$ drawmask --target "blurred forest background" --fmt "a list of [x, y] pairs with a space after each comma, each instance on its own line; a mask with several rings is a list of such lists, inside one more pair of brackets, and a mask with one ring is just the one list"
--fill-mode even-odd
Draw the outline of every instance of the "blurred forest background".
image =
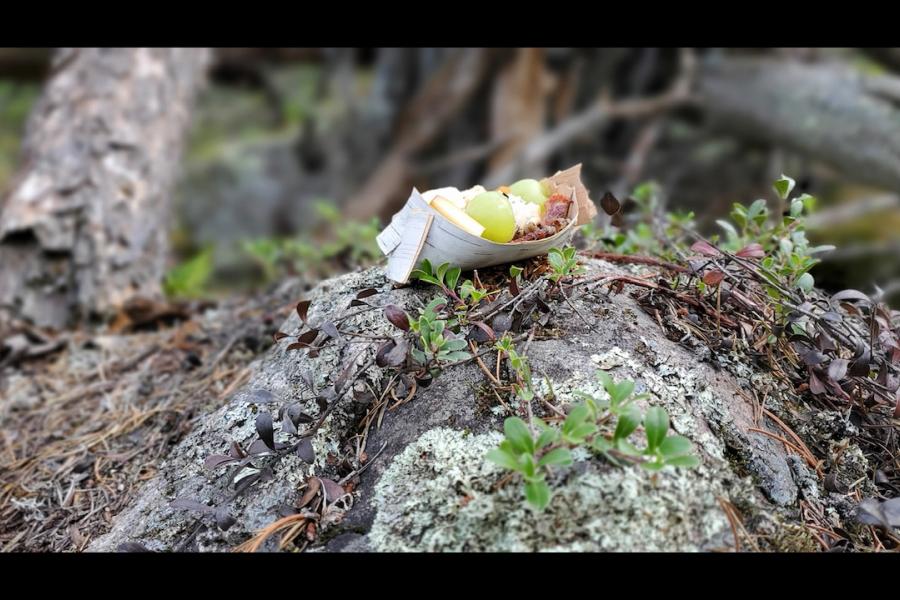
[[[42, 325], [63, 326], [75, 314], [97, 316], [134, 294], [154, 296], [160, 284], [170, 297], [209, 297], [267, 286], [290, 273], [313, 280], [381, 259], [373, 238], [412, 189], [509, 183], [520, 177], [541, 177], [580, 161], [595, 201], [608, 189], [623, 199], [630, 228], [662, 211], [692, 211], [702, 232], [724, 234], [715, 221], [728, 215], [733, 203], [774, 198], [770, 185], [782, 172], [797, 180], [797, 190], [817, 197], [817, 209], [808, 226], [814, 243], [837, 245], [814, 270], [817, 284], [829, 289], [882, 287], [897, 306], [900, 282], [900, 49], [656, 49], [239, 48], [159, 52], [156, 72], [137, 50], [0, 49], [0, 210], [1, 300]], [[78, 252], [84, 227], [58, 221], [112, 193], [103, 183], [76, 201], [79, 177], [89, 177], [95, 164], [128, 180], [123, 197], [99, 210], [108, 212], [147, 192], [134, 213], [96, 221], [120, 232], [117, 248], [107, 252], [94, 243], [85, 262], [111, 261], [113, 267], [73, 286], [65, 267], [36, 264]], [[41, 217], [21, 208], [36, 185], [35, 171], [49, 178], [56, 199], [47, 199]], [[128, 290], [104, 280], [130, 260], [141, 265]], [[117, 129], [104, 121], [117, 102], [125, 106], [116, 119], [133, 138], [123, 143], [104, 131]], [[612, 244], [608, 223], [600, 223], [581, 244]], [[41, 294], [29, 299], [20, 289], [40, 269]], [[82, 96], [98, 104], [94, 109], [58, 108]], [[65, 308], [47, 306], [48, 285], [59, 293]], [[159, 237], [157, 244], [131, 225], [136, 220]], [[65, 283], [51, 282], [57, 272], [67, 272]], [[146, 67], [149, 80], [131, 77]], [[61, 245], [43, 238], [68, 239]]]

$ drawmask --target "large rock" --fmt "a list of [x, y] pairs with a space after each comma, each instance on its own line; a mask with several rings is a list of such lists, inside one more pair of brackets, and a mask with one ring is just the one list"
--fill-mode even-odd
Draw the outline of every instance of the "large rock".
[[[555, 471], [551, 482], [555, 496], [545, 513], [533, 514], [524, 502], [520, 483], [484, 460], [484, 454], [498, 442], [505, 413], [474, 363], [451, 367], [410, 401], [385, 414], [381, 428], [371, 427], [366, 446], [371, 466], [361, 473], [350, 508], [340, 521], [322, 529], [312, 551], [638, 550], [690, 551], [722, 548], [735, 544], [721, 502], [730, 501], [749, 517], [775, 515], [790, 517], [798, 500], [797, 474], [807, 475], [781, 444], [748, 428], [774, 426], [754, 418], [757, 412], [746, 390], [753, 388], [775, 397], [780, 393], [774, 379], [725, 354], [713, 356], [704, 346], [691, 347], [671, 340], [626, 292], [609, 296], [601, 292], [573, 302], [581, 317], [564, 303], [555, 307], [544, 335], [535, 338], [527, 349], [537, 387], [563, 407], [577, 401], [576, 390], [602, 396], [594, 371], [602, 367], [619, 379], [633, 379], [650, 404], [666, 407], [675, 431], [692, 439], [703, 464], [694, 470], [667, 469], [655, 475], [636, 468], [618, 468], [583, 452], [572, 467]], [[299, 500], [298, 487], [312, 475], [338, 480], [359, 464], [352, 463], [360, 421], [367, 407], [348, 396], [337, 407], [313, 439], [316, 460], [311, 466], [293, 455], [272, 462], [273, 477], [229, 504], [236, 523], [225, 532], [197, 518], [197, 514], [168, 506], [175, 497], [217, 504], [232, 493], [227, 478], [203, 467], [207, 455], [225, 453], [232, 440], [248, 445], [255, 439], [255, 414], [274, 407], [257, 403], [262, 388], [284, 402], [300, 401], [308, 414], [318, 415], [317, 403], [303, 382], [304, 371], [311, 373], [321, 391], [354, 359], [361, 368], [374, 355], [375, 341], [342, 345], [331, 341], [316, 359], [287, 349], [283, 342], [252, 366], [255, 375], [223, 408], [207, 416], [174, 451], [134, 504], [118, 516], [109, 534], [92, 543], [90, 550], [111, 552], [125, 542], [137, 542], [153, 550], [228, 551], [279, 518], [279, 508]], [[435, 288], [422, 286], [393, 289], [377, 268], [325, 281], [311, 293], [310, 323], [349, 314], [348, 304], [360, 290], [373, 286], [382, 293], [368, 299], [380, 305], [392, 303], [411, 308], [432, 298]], [[364, 312], [341, 323], [341, 328], [374, 336], [397, 333], [378, 310]], [[380, 390], [391, 374], [372, 365], [355, 386]], [[601, 261], [587, 261], [589, 273], [624, 270]], [[295, 314], [281, 327], [284, 332], [299, 332], [300, 321]], [[262, 548], [274, 549], [277, 536]]]

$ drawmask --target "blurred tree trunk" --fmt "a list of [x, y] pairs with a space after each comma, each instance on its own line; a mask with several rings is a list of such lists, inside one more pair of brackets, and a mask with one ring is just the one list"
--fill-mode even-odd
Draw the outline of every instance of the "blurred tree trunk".
[[23, 165], [0, 203], [0, 305], [42, 326], [60, 327], [78, 320], [105, 316], [132, 296], [158, 297], [166, 252], [170, 193], [195, 93], [205, 79], [210, 53], [204, 49], [70, 49], [58, 52], [54, 59], [48, 83], [28, 122], [23, 145]]

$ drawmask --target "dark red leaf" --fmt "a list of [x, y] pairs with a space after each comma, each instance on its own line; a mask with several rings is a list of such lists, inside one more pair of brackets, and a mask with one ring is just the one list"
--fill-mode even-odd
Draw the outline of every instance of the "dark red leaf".
[[396, 346], [396, 342], [393, 340], [389, 340], [380, 345], [375, 354], [376, 365], [381, 368], [384, 368], [388, 365], [386, 355]]
[[873, 498], [866, 498], [860, 502], [857, 508], [856, 519], [861, 523], [873, 526], [881, 526], [886, 529], [890, 529], [890, 525], [882, 510], [881, 503]]
[[231, 456], [214, 454], [206, 458], [203, 465], [208, 469], [213, 470], [223, 465], [238, 462], [240, 459]]
[[621, 208], [621, 203], [611, 192], [607, 191], [601, 199], [600, 204], [604, 211], [611, 216], [619, 212]]
[[296, 306], [296, 310], [299, 317], [304, 324], [307, 324], [308, 312], [311, 303], [308, 299], [300, 302]]
[[496, 335], [492, 328], [490, 327], [482, 321], [472, 321], [473, 328], [470, 331], [470, 338], [477, 342], [492, 341], [496, 340]]
[[511, 329], [513, 319], [510, 315], [506, 314], [499, 314], [493, 319], [492, 324], [493, 331], [497, 334], [501, 334]]
[[511, 277], [509, 281], [509, 289], [511, 296], [516, 297], [520, 294], [520, 292], [516, 277]]
[[256, 456], [262, 454], [268, 454], [273, 451], [268, 447], [264, 441], [260, 439], [255, 439], [247, 449], [249, 455]]
[[300, 335], [297, 339], [298, 343], [308, 346], [312, 344], [315, 340], [318, 335], [319, 331], [318, 329], [311, 329]]
[[821, 315], [822, 319], [829, 322], [836, 323], [841, 321], [842, 317], [839, 313], [832, 311], [827, 311]]
[[895, 393], [895, 408], [893, 414], [893, 418], [897, 419], [900, 418], [900, 388]]
[[260, 389], [254, 389], [247, 393], [245, 401], [249, 403], [262, 404], [267, 404], [277, 402], [278, 398], [268, 390]]
[[625, 226], [625, 220], [621, 212], [620, 212], [613, 215], [611, 219], [611, 224], [616, 227], [621, 228]]
[[346, 494], [345, 490], [335, 482], [329, 479], [319, 478], [321, 484], [325, 494], [325, 498], [327, 502], [333, 502], [342, 496]]
[[289, 335], [285, 333], [280, 331], [276, 331], [273, 336], [275, 341], [277, 342], [286, 337]]
[[282, 422], [281, 431], [293, 435], [298, 431], [288, 411], [285, 409], [283, 416]]
[[311, 372], [307, 369], [304, 369], [299, 372], [300, 377], [306, 386], [312, 393], [317, 394], [316, 390], [314, 380]]
[[871, 355], [868, 349], [863, 349], [862, 353], [851, 363], [849, 370], [850, 375], [853, 376], [863, 377], [868, 375], [871, 368]]
[[708, 242], [700, 240], [696, 242], [691, 246], [691, 250], [707, 256], [720, 256], [721, 252], [710, 244]]
[[228, 507], [225, 505], [221, 505], [215, 512], [215, 518], [217, 527], [222, 531], [226, 531], [237, 521], [229, 513]]
[[298, 443], [296, 452], [298, 457], [307, 464], [311, 464], [315, 462], [315, 454], [310, 438], [304, 438]]
[[811, 392], [816, 395], [819, 395], [826, 392], [826, 388], [820, 379], [810, 370], [810, 374], [809, 387]]
[[407, 357], [409, 350], [409, 342], [405, 339], [401, 339], [394, 347], [387, 352], [384, 358], [387, 366], [397, 368], [406, 362]]
[[311, 502], [321, 488], [320, 480], [316, 477], [310, 477], [307, 481], [307, 487], [306, 491], [298, 503], [298, 508], [302, 508]]
[[826, 491], [844, 494], [848, 493], [848, 487], [839, 481], [836, 473], [832, 472], [827, 475], [824, 480], [824, 487]]
[[238, 459], [244, 458], [247, 455], [239, 443], [233, 441], [229, 450], [229, 456]]
[[866, 294], [854, 289], [847, 289], [836, 293], [831, 298], [831, 300], [836, 302], [847, 301], [870, 301], [870, 298]]
[[333, 322], [327, 321], [320, 325], [321, 331], [325, 333], [328, 337], [333, 338], [339, 342], [343, 341], [343, 338]]
[[378, 293], [378, 291], [374, 288], [367, 288], [358, 293], [355, 297], [357, 299], [361, 299], [369, 297]]
[[179, 498], [169, 503], [170, 508], [189, 510], [205, 514], [215, 514], [216, 508], [188, 498]]
[[857, 512], [857, 521], [868, 525], [879, 526], [889, 530], [893, 527], [900, 527], [900, 498], [894, 498], [881, 502], [873, 498], [866, 498], [858, 505]]
[[384, 313], [387, 319], [396, 327], [404, 331], [408, 331], [410, 326], [407, 314], [398, 306], [391, 304], [384, 307]]
[[765, 252], [762, 246], [757, 243], [752, 243], [739, 250], [735, 255], [742, 258], [765, 258]]
[[801, 354], [801, 357], [805, 364], [809, 366], [813, 366], [818, 365], [827, 360], [827, 356], [822, 353], [812, 349], [811, 349]]
[[154, 552], [141, 544], [134, 542], [125, 542], [117, 545], [117, 552], [124, 553], [147, 553]]
[[900, 527], [900, 497], [887, 500], [882, 503], [882, 510], [891, 526], [896, 527]]
[[356, 299], [354, 299], [350, 301], [349, 307], [366, 306], [370, 306], [368, 303], [362, 300]]
[[347, 384], [351, 374], [356, 370], [356, 365], [351, 361], [341, 372], [333, 384], [335, 392], [339, 394]]
[[256, 429], [260, 439], [265, 443], [268, 448], [274, 451], [275, 449], [273, 426], [272, 417], [270, 413], [266, 412], [262, 412], [257, 415], [255, 423]]
[[815, 338], [816, 346], [822, 351], [834, 351], [836, 347], [833, 341], [829, 336], [825, 334], [820, 332]]
[[703, 282], [707, 285], [712, 286], [717, 286], [724, 279], [725, 275], [722, 271], [718, 270], [711, 270], [704, 274], [703, 278]]
[[835, 358], [831, 363], [828, 370], [828, 374], [830, 378], [838, 382], [844, 378], [847, 372], [849, 364], [849, 361], [839, 358]]
[[296, 426], [302, 423], [309, 423], [314, 420], [311, 416], [304, 412], [302, 412], [300, 404], [294, 403], [287, 408], [285, 412], [290, 418], [294, 424]]

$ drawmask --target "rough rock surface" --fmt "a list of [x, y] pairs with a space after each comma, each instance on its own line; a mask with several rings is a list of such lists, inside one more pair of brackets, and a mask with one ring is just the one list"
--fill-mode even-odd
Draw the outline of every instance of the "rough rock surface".
[[[535, 516], [524, 503], [520, 485], [483, 460], [484, 453], [498, 441], [505, 410], [487, 390], [483, 373], [472, 362], [450, 368], [411, 400], [385, 413], [381, 429], [370, 428], [366, 448], [370, 457], [383, 450], [361, 474], [352, 505], [341, 522], [325, 530], [310, 551], [633, 550], [698, 551], [729, 547], [735, 542], [719, 500], [727, 500], [755, 515], [789, 514], [798, 499], [797, 469], [781, 444], [748, 428], [761, 427], [776, 431], [772, 423], [757, 418], [749, 389], [778, 391], [769, 377], [737, 362], [672, 341], [627, 292], [573, 302], [585, 321], [564, 304], [556, 308], [547, 327], [557, 335], [536, 337], [527, 348], [537, 389], [552, 393], [560, 407], [577, 401], [575, 391], [604, 396], [594, 372], [601, 367], [618, 379], [631, 378], [650, 397], [641, 403], [665, 406], [674, 430], [694, 441], [702, 466], [691, 470], [665, 470], [655, 475], [633, 468], [620, 469], [581, 453], [573, 466], [555, 471], [550, 483], [556, 496], [546, 512]], [[328, 344], [317, 358], [286, 350], [282, 342], [253, 365], [254, 376], [223, 408], [207, 416], [171, 454], [134, 504], [117, 517], [109, 534], [93, 542], [90, 551], [113, 551], [125, 542], [137, 542], [153, 550], [228, 551], [280, 517], [278, 508], [298, 501], [298, 487], [311, 474], [338, 480], [349, 471], [335, 459], [354, 455], [349, 450], [366, 407], [349, 397], [340, 403], [313, 439], [316, 461], [309, 466], [293, 455], [273, 464], [274, 477], [230, 504], [236, 523], [224, 532], [197, 519], [196, 514], [168, 506], [175, 497], [218, 502], [229, 493], [227, 478], [202, 466], [207, 455], [224, 453], [233, 439], [247, 445], [255, 438], [255, 413], [275, 408], [255, 403], [255, 390], [266, 389], [282, 401], [302, 401], [305, 412], [319, 414], [316, 402], [303, 382], [302, 371], [309, 370], [321, 390], [354, 358], [361, 367], [374, 354], [375, 343]], [[310, 293], [309, 321], [314, 324], [355, 311], [346, 307], [358, 291], [372, 286], [383, 292], [367, 299], [380, 306], [392, 303], [412, 309], [434, 296], [434, 288], [422, 286], [394, 289], [377, 268], [326, 281]], [[341, 323], [341, 328], [375, 335], [395, 333], [379, 310], [364, 312]], [[365, 380], [376, 391], [387, 374], [375, 366], [366, 371]], [[624, 268], [593, 260], [587, 262], [588, 272], [622, 272]], [[300, 324], [295, 313], [281, 329], [296, 333]]]

